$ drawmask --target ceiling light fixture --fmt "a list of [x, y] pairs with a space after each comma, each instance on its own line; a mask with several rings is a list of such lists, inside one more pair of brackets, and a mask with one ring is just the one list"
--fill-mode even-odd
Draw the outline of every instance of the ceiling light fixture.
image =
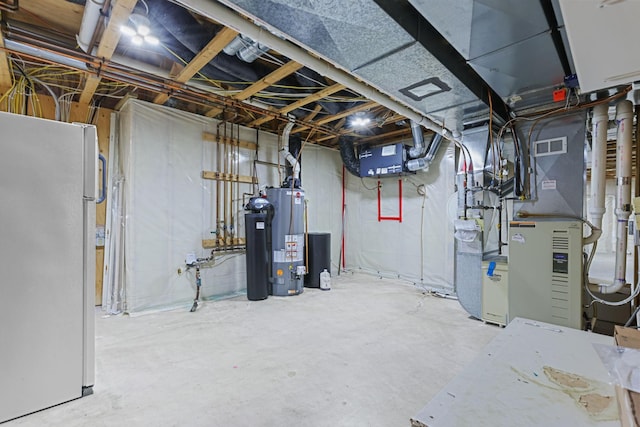
[[148, 45], [159, 45], [159, 39], [151, 34], [151, 25], [149, 19], [143, 15], [135, 13], [130, 15], [129, 20], [133, 25], [122, 25], [120, 29], [123, 34], [131, 38], [132, 44], [139, 46], [146, 42]]
[[367, 125], [371, 122], [371, 119], [367, 117], [357, 116], [353, 118], [352, 118], [350, 123], [352, 127], [363, 127]]

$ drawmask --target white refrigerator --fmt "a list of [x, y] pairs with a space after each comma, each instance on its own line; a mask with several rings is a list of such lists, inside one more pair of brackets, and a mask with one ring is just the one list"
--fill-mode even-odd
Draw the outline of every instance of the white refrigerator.
[[91, 125], [71, 124], [0, 112], [0, 423], [30, 413], [90, 394], [94, 383], [95, 218], [98, 152], [96, 129]]

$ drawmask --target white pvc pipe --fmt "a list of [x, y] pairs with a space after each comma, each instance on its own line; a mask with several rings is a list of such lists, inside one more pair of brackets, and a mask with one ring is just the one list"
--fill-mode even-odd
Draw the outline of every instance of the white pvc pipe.
[[76, 39], [79, 46], [85, 53], [88, 52], [89, 44], [91, 41], [96, 30], [100, 16], [101, 10], [104, 4], [105, 0], [87, 0], [85, 4], [83, 16], [79, 32], [76, 36]]
[[293, 174], [294, 182], [299, 178], [300, 166], [295, 157], [290, 153], [289, 148], [289, 136], [292, 129], [296, 121], [289, 121], [285, 127], [282, 135], [283, 145], [280, 151], [280, 153], [284, 160], [288, 162], [292, 166], [293, 170]]
[[[369, 99], [425, 127], [450, 139], [460, 142], [450, 130], [388, 95], [381, 92], [351, 75], [337, 64], [315, 51], [313, 56], [306, 50], [273, 34], [269, 31], [254, 24], [216, 1], [206, 0], [176, 0], [174, 1], [199, 14], [212, 19], [235, 30], [248, 37], [313, 70], [320, 74], [357, 92], [365, 98]], [[237, 7], [230, 2], [222, 0], [231, 7]], [[282, 33], [276, 29], [271, 29], [275, 32]]]
[[613, 285], [599, 284], [597, 291], [604, 294], [613, 294], [623, 288], [626, 283], [626, 261], [627, 239], [627, 225], [631, 210], [631, 186], [632, 152], [633, 106], [630, 101], [625, 100], [618, 103], [616, 107], [616, 120], [618, 125], [616, 151], [616, 182], [617, 186], [615, 215], [617, 219], [616, 236], [616, 258]]
[[607, 134], [608, 122], [608, 106], [606, 103], [595, 106], [593, 110], [592, 129], [592, 150], [591, 173], [591, 206], [589, 212], [591, 216], [591, 221], [595, 227], [602, 229], [602, 218], [605, 213], [606, 163]]

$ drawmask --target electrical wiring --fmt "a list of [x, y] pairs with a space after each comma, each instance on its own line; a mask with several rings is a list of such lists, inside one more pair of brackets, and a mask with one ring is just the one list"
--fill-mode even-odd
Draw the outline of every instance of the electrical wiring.
[[367, 185], [366, 185], [363, 177], [361, 177], [361, 183], [364, 188], [370, 191], [375, 191], [380, 187], [377, 185], [372, 188], [367, 187]]

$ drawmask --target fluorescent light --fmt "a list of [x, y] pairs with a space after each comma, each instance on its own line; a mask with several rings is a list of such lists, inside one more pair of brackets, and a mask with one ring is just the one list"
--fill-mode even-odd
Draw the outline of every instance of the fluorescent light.
[[147, 35], [144, 37], [144, 41], [150, 45], [154, 45], [153, 46], [159, 45], [160, 42], [158, 38], [154, 36], [150, 35]]
[[121, 32], [122, 33], [127, 36], [131, 37], [136, 35], [136, 30], [126, 25], [122, 25], [120, 28]]
[[140, 23], [142, 24], [138, 25], [137, 30], [138, 34], [142, 36], [146, 36], [150, 34], [151, 32], [150, 27], [145, 24]]
[[371, 120], [367, 117], [356, 117], [351, 120], [351, 125], [354, 127], [363, 127], [369, 124]]
[[139, 35], [135, 34], [131, 39], [131, 42], [135, 45], [142, 45], [144, 41], [143, 37]]

